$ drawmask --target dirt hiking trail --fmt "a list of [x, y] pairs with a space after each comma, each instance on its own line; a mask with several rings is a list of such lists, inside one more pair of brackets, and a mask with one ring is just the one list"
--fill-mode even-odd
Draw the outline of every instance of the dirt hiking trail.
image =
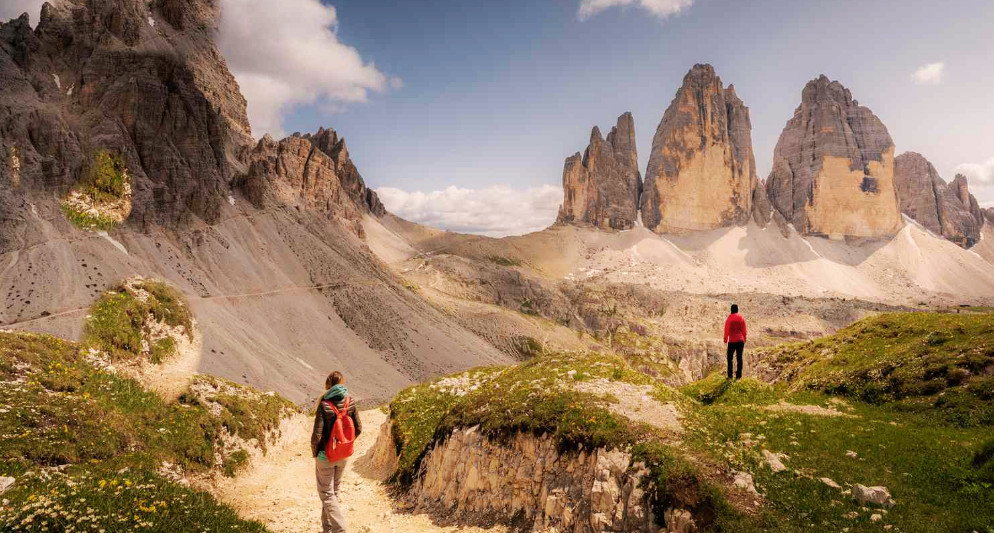
[[[299, 421], [279, 446], [272, 447], [265, 458], [257, 458], [251, 466], [236, 477], [222, 479], [212, 490], [218, 498], [234, 507], [243, 518], [261, 521], [275, 533], [312, 533], [320, 531], [320, 505], [317, 496], [314, 471], [314, 460], [310, 455], [310, 419], [300, 416]], [[460, 525], [444, 526], [436, 525], [428, 515], [401, 510], [394, 503], [381, 481], [390, 474], [373, 463], [374, 443], [387, 416], [380, 410], [370, 410], [359, 413], [365, 430], [356, 443], [355, 453], [348, 465], [341, 486], [341, 503], [349, 519], [349, 533], [365, 533], [394, 531], [408, 533], [506, 533], [507, 529], [501, 526], [485, 529]]]

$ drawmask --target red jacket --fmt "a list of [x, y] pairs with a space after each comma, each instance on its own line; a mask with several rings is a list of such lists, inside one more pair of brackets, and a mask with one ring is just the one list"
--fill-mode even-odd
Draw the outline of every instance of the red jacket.
[[736, 313], [730, 315], [726, 321], [724, 329], [724, 343], [737, 342], [745, 342], [747, 339], [747, 329], [745, 320], [740, 314]]

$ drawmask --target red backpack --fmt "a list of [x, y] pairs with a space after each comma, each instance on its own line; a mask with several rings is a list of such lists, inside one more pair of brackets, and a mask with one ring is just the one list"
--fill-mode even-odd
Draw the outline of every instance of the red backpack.
[[339, 410], [332, 402], [328, 401], [323, 402], [336, 414], [336, 419], [331, 431], [328, 441], [325, 446], [325, 452], [328, 462], [336, 462], [349, 458], [354, 454], [355, 426], [351, 416], [349, 416], [350, 398], [345, 397], [343, 409]]

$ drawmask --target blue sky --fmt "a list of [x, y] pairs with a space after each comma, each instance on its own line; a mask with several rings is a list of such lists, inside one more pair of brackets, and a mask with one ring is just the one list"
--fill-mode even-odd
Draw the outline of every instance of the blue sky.
[[[319, 125], [332, 125], [345, 134], [358, 165], [370, 186], [429, 192], [452, 186], [475, 189], [504, 184], [515, 189], [561, 184], [563, 158], [584, 148], [593, 124], [607, 129], [624, 110], [634, 112], [641, 166], [645, 166], [655, 128], [689, 67], [698, 62], [712, 63], [725, 83], [732, 83], [751, 111], [754, 147], [761, 179], [767, 176], [778, 135], [798, 104], [803, 84], [823, 73], [842, 82], [887, 124], [899, 152], [919, 151], [932, 161], [945, 179], [951, 180], [958, 165], [994, 159], [994, 108], [988, 99], [994, 80], [993, 2], [901, 0], [811, 1], [785, 0], [698, 0], [675, 16], [663, 19], [634, 4], [610, 9], [580, 21], [578, 0], [485, 2], [439, 1], [341, 0], [337, 2], [340, 41], [355, 47], [382, 72], [403, 79], [402, 89], [372, 95], [369, 101], [332, 115], [304, 107], [286, 118], [286, 129], [314, 130]], [[920, 66], [939, 62], [945, 65], [940, 83], [917, 84], [912, 75]], [[994, 182], [980, 183], [981, 176], [971, 176], [979, 199], [994, 202]]]
[[[732, 83], [751, 112], [754, 146], [760, 178], [766, 178], [778, 135], [798, 104], [804, 83], [822, 73], [842, 82], [886, 123], [900, 153], [911, 150], [925, 154], [948, 182], [962, 164], [981, 203], [994, 200], [994, 111], [989, 95], [994, 84], [994, 1], [844, 0], [825, 2], [794, 0], [532, 0], [479, 1], [345, 0], [223, 0], [222, 49], [251, 102], [250, 114], [257, 137], [266, 129], [279, 133], [332, 127], [346, 136], [353, 158], [370, 187], [387, 189], [387, 205], [405, 216], [466, 231], [501, 234], [532, 230], [554, 217], [564, 158], [585, 148], [592, 125], [607, 131], [623, 111], [634, 113], [641, 167], [645, 168], [654, 131], [690, 66], [699, 62], [711, 62], [726, 85]], [[504, 223], [475, 223], [463, 205], [506, 212]], [[539, 210], [544, 214], [522, 227], [520, 205]], [[941, 77], [936, 66], [921, 84], [912, 76], [920, 67], [941, 62]], [[580, 20], [581, 2], [605, 8]], [[663, 16], [670, 6], [683, 6], [676, 15]], [[461, 194], [445, 194], [447, 188], [460, 188]], [[242, 34], [229, 28], [243, 22]]]

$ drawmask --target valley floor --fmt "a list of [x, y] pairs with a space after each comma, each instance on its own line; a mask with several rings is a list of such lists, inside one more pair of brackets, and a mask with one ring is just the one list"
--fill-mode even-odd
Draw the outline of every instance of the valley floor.
[[[268, 455], [234, 478], [226, 478], [211, 490], [219, 499], [235, 508], [241, 517], [262, 522], [272, 531], [279, 533], [300, 533], [320, 530], [320, 508], [316, 492], [314, 473], [314, 461], [309, 454], [310, 419], [300, 416], [294, 428], [300, 431], [285, 436], [283, 445], [270, 451]], [[460, 525], [440, 525], [426, 514], [410, 514], [401, 509], [388, 493], [382, 469], [378, 471], [370, 465], [377, 434], [388, 416], [379, 410], [370, 410], [359, 413], [366, 432], [357, 440], [354, 458], [348, 465], [342, 484], [342, 503], [345, 508], [351, 531], [359, 533], [397, 531], [416, 533], [445, 533], [458, 531], [462, 533], [504, 533], [508, 530], [502, 526], [485, 529]]]

